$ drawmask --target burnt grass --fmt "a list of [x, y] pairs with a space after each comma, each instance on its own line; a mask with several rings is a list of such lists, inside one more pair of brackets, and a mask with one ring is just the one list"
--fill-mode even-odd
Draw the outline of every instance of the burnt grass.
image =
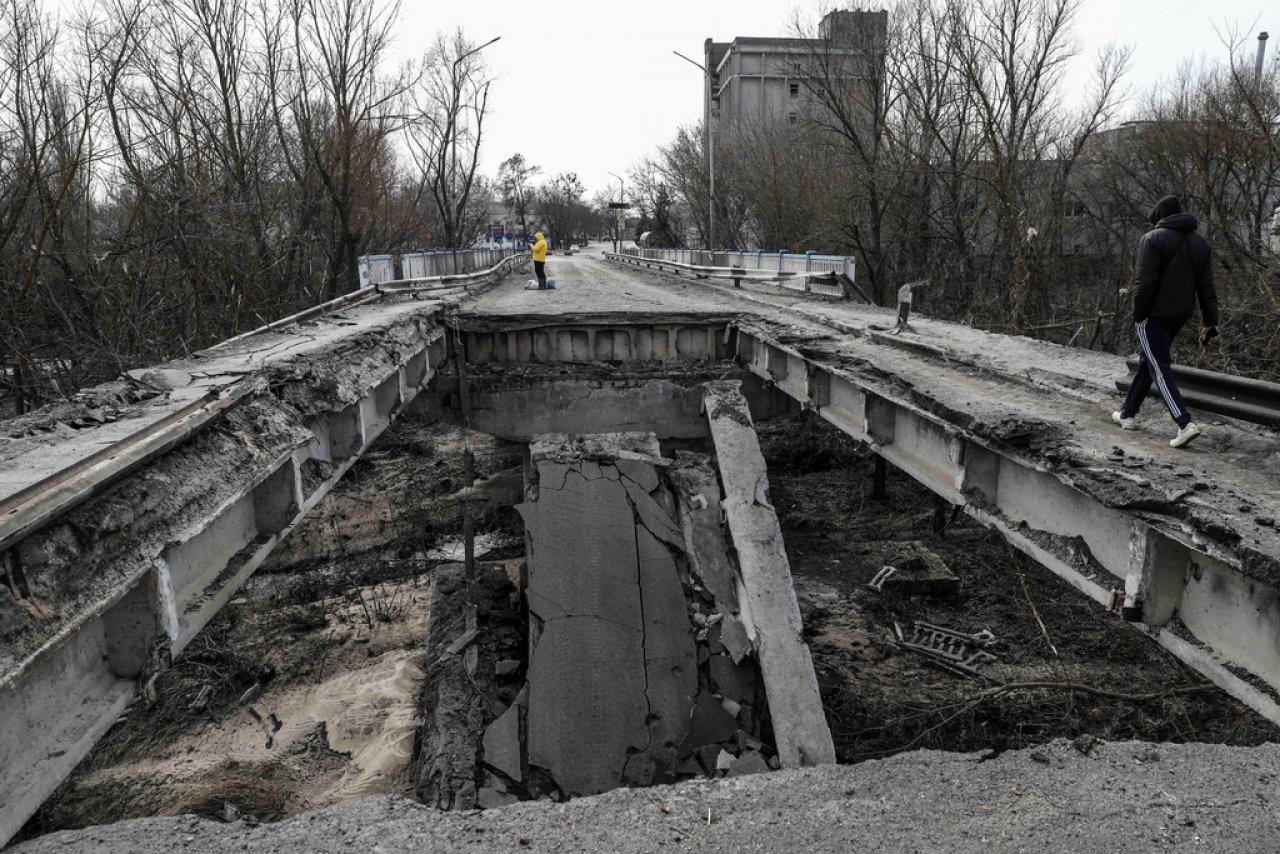
[[[948, 525], [936, 534], [934, 494], [889, 466], [887, 499], [873, 500], [873, 458], [868, 452], [811, 413], [756, 424], [769, 469], [771, 500], [778, 512], [824, 702], [840, 762], [849, 763], [922, 748], [970, 752], [1028, 748], [1057, 738], [1219, 743], [1248, 746], [1277, 740], [1277, 728], [1183, 665], [1150, 638], [1084, 596], [964, 514], [947, 512]], [[986, 628], [996, 635], [998, 664], [983, 667], [978, 678], [942, 670], [895, 643], [894, 622], [922, 621], [969, 634]], [[960, 580], [960, 593], [952, 598], [874, 592], [864, 585], [909, 541], [919, 542], [939, 556]]]

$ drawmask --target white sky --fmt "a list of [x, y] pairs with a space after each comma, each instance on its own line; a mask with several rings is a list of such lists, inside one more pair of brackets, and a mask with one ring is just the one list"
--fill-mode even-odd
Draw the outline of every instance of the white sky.
[[[575, 171], [590, 193], [610, 187], [615, 196], [619, 184], [608, 172], [624, 175], [632, 165], [672, 138], [678, 126], [698, 121], [702, 107], [701, 72], [671, 53], [674, 49], [701, 62], [704, 38], [728, 41], [737, 36], [787, 36], [794, 11], [820, 9], [849, 3], [784, 0], [652, 0], [631, 4], [578, 0], [450, 0], [446, 3], [404, 0], [403, 50], [429, 43], [434, 32], [461, 26], [476, 44], [500, 36], [483, 54], [497, 80], [493, 88], [481, 172], [493, 176], [502, 160], [519, 151], [546, 176]], [[1218, 33], [1232, 27], [1246, 36], [1246, 49], [1252, 62], [1258, 30], [1269, 31], [1267, 61], [1280, 46], [1280, 2], [1265, 0], [1082, 0], [1076, 31], [1082, 47], [1080, 85], [1096, 49], [1112, 40], [1135, 47], [1129, 85], [1138, 91], [1171, 76], [1183, 60], [1226, 57]], [[863, 8], [883, 8], [869, 1]]]

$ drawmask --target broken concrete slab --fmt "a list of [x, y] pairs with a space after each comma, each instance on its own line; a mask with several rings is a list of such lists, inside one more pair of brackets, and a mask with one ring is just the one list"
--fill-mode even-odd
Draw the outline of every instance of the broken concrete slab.
[[698, 678], [694, 638], [686, 613], [686, 600], [673, 558], [668, 549], [644, 525], [636, 525], [636, 539], [638, 550], [641, 605], [644, 622], [644, 658], [651, 739], [647, 749], [662, 773], [671, 774], [677, 762], [676, 749], [688, 733], [690, 712], [698, 686]]
[[529, 763], [545, 769], [569, 796], [598, 793], [622, 785], [645, 785], [675, 774], [675, 748], [685, 737], [697, 681], [695, 650], [684, 591], [668, 542], [682, 547], [682, 536], [665, 509], [641, 485], [661, 485], [648, 453], [659, 449], [653, 437], [626, 436], [614, 453], [628, 453], [625, 478], [612, 460], [607, 437], [576, 437], [559, 442], [540, 436], [531, 452], [531, 463], [538, 474], [537, 500], [519, 506], [530, 540], [528, 599], [531, 615], [541, 626], [531, 641], [527, 746]]
[[737, 383], [709, 383], [704, 403], [717, 455], [717, 462], [725, 496], [723, 505], [744, 588], [743, 610], [750, 614], [781, 764], [789, 768], [836, 762], [834, 747], [825, 717], [809, 650], [802, 637], [802, 625], [778, 519], [767, 497], [767, 471], [745, 400]]
[[654, 536], [676, 549], [683, 551], [685, 546], [682, 530], [675, 523], [666, 509], [631, 479], [627, 479], [622, 482], [628, 496], [631, 500], [641, 524]]
[[522, 781], [521, 731], [520, 722], [525, 709], [519, 704], [513, 704], [496, 720], [485, 729], [482, 743], [484, 762], [517, 783]]
[[729, 560], [721, 523], [720, 490], [709, 455], [681, 453], [669, 476], [676, 488], [676, 496], [685, 551], [689, 559], [691, 569], [714, 596], [722, 611], [729, 614], [738, 614], [737, 575]]
[[527, 761], [547, 771], [567, 796], [594, 794], [620, 786], [630, 751], [642, 749], [649, 743], [641, 631], [589, 617], [581, 619], [561, 619], [548, 622], [534, 650], [529, 670], [530, 697], [527, 718]]

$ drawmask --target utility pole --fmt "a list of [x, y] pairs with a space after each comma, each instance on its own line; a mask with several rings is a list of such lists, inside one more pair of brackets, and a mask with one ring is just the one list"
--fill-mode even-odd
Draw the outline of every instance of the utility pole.
[[[615, 219], [613, 223], [614, 233], [614, 252], [619, 253], [621, 246], [621, 230], [618, 218], [624, 215], [619, 214]], [[618, 179], [620, 183], [620, 189], [618, 202], [620, 205], [625, 203], [625, 184], [623, 178], [615, 173], [607, 172], [611, 176]], [[613, 206], [610, 206], [610, 210], [613, 211]]]

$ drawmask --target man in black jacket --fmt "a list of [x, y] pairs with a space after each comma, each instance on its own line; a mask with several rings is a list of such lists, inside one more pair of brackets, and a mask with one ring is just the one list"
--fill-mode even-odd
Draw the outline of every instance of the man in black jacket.
[[1180, 199], [1170, 194], [1159, 200], [1148, 219], [1156, 227], [1141, 238], [1137, 258], [1137, 285], [1134, 297], [1134, 320], [1140, 348], [1140, 365], [1124, 404], [1111, 417], [1124, 429], [1137, 429], [1136, 416], [1143, 400], [1154, 383], [1179, 430], [1169, 445], [1181, 448], [1201, 434], [1183, 401], [1171, 372], [1170, 348], [1174, 337], [1192, 315], [1198, 301], [1204, 324], [1198, 335], [1201, 345], [1218, 341], [1218, 311], [1211, 264], [1211, 251], [1208, 242], [1196, 232], [1198, 221], [1193, 215], [1184, 212]]

